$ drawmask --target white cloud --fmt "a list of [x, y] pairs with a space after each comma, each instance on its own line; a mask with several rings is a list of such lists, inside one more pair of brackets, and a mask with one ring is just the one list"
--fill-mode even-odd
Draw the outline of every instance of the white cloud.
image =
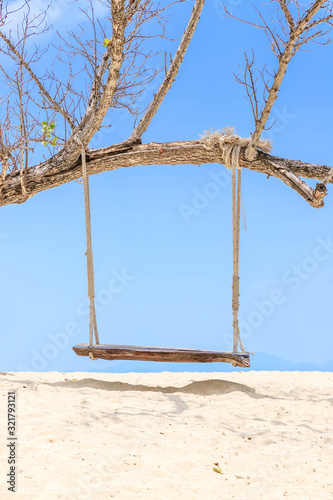
[[[59, 31], [68, 31], [75, 28], [78, 24], [84, 23], [86, 19], [85, 15], [80, 10], [80, 8], [85, 8], [89, 5], [87, 0], [72, 1], [66, 0], [50, 0], [49, 2], [44, 0], [29, 0], [30, 18], [32, 19], [46, 11], [45, 20], [48, 25], [53, 25]], [[7, 34], [11, 29], [12, 36], [16, 36], [16, 26], [21, 24], [25, 12], [27, 12], [27, 6], [24, 6], [24, 1], [20, 0], [14, 0], [10, 5], [10, 9], [13, 13], [9, 17], [9, 22], [5, 28]], [[98, 1], [94, 1], [95, 17], [106, 15], [107, 11], [106, 7]], [[52, 30], [43, 36], [49, 38], [55, 35], [55, 30]]]

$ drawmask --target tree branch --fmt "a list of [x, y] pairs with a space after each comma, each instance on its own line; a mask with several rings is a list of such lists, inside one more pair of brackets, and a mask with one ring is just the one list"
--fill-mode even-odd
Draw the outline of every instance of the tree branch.
[[[194, 141], [183, 141], [160, 144], [154, 143], [143, 145], [123, 146], [117, 145], [110, 147], [91, 151], [87, 153], [87, 174], [91, 175], [125, 167], [133, 167], [139, 165], [177, 165], [190, 164], [197, 165], [217, 163], [223, 163], [224, 159], [220, 147], [208, 148], [203, 139]], [[240, 166], [270, 176], [277, 177], [304, 197], [313, 207], [318, 208], [322, 207], [326, 189], [322, 189], [321, 184], [314, 190], [301, 181], [298, 176], [315, 179], [322, 181], [333, 169], [327, 166], [310, 164], [299, 161], [280, 158], [258, 151], [255, 161], [248, 161], [244, 155], [245, 147], [240, 157]], [[62, 165], [62, 169], [53, 168], [51, 159], [28, 169], [25, 182], [26, 196], [22, 195], [19, 172], [12, 173], [7, 175], [0, 200], [0, 206], [16, 203], [20, 203], [40, 192], [79, 179], [82, 175], [81, 162], [80, 160]], [[332, 177], [329, 182], [333, 183]]]
[[291, 13], [287, 5], [287, 4], [286, 0], [280, 0], [280, 2], [281, 8], [283, 12], [290, 29], [290, 31], [293, 31], [295, 26], [293, 18]]
[[[307, 29], [308, 23], [324, 4], [326, 0], [316, 0], [306, 13], [306, 15], [299, 22], [296, 26], [290, 33], [289, 39], [286, 44], [285, 49], [279, 59], [279, 66], [274, 78], [274, 80], [269, 92], [264, 108], [259, 119], [257, 120], [255, 130], [252, 136], [252, 143], [253, 145], [252, 152], [249, 148], [248, 155], [249, 159], [251, 158], [257, 144], [264, 130], [276, 99], [289, 64], [295, 52], [294, 50], [298, 43], [300, 35]], [[282, 8], [285, 2], [280, 2]], [[284, 10], [285, 14], [288, 15], [286, 10]]]
[[140, 140], [142, 135], [147, 129], [157, 111], [171, 87], [182, 63], [186, 52], [196, 29], [205, 1], [206, 0], [196, 0], [190, 20], [171, 64], [167, 72], [163, 81], [144, 115], [137, 126], [133, 131], [127, 142], [136, 142]]
[[[172, 85], [197, 26], [204, 4], [204, 0], [196, 0], [189, 22], [170, 67], [163, 81], [143, 117], [129, 138], [122, 143], [98, 150], [87, 152], [87, 167], [88, 175], [129, 166], [144, 165], [167, 165], [221, 163], [228, 163], [226, 156], [230, 147], [225, 142], [238, 142], [241, 148], [240, 166], [278, 178], [297, 192], [313, 207], [321, 208], [327, 191], [325, 186], [328, 182], [333, 183], [333, 171], [330, 167], [316, 165], [275, 157], [268, 154], [269, 149], [260, 146], [260, 137], [269, 117], [290, 60], [304, 42], [311, 40], [308, 27], [313, 27], [313, 17], [324, 4], [325, 0], [316, 0], [308, 10], [303, 9], [297, 20], [292, 17], [288, 1], [278, 0], [290, 29], [285, 41], [271, 29], [261, 16], [264, 23], [261, 27], [271, 35], [273, 45], [277, 47], [279, 67], [271, 87], [264, 81], [268, 96], [261, 111], [258, 107], [255, 81], [251, 72], [252, 62], [247, 61], [247, 69], [250, 75], [250, 82], [244, 78], [250, 101], [253, 93], [256, 127], [252, 138], [225, 137], [215, 143], [204, 138], [196, 141], [177, 142], [161, 144], [154, 143], [141, 145], [141, 136], [146, 130]], [[101, 125], [109, 109], [117, 104], [117, 92], [127, 94], [129, 82], [122, 83], [122, 65], [129, 53], [124, 31], [129, 21], [125, 7], [125, 0], [109, 0], [112, 13], [112, 40], [97, 68], [97, 59], [93, 60], [93, 71], [90, 98], [82, 120], [72, 131], [71, 137], [60, 151], [51, 158], [30, 168], [25, 168], [23, 184], [23, 153], [29, 143], [22, 131], [19, 144], [21, 156], [20, 170], [13, 169], [8, 173], [8, 148], [1, 135], [0, 145], [3, 168], [0, 178], [0, 206], [15, 203], [22, 203], [39, 192], [61, 185], [81, 177], [80, 149], [76, 140], [80, 140], [86, 147]], [[18, 51], [8, 39], [0, 32], [9, 47], [9, 53], [30, 75], [51, 107], [62, 114], [66, 113], [49, 94], [24, 59], [24, 49]], [[143, 15], [151, 2], [146, 0], [143, 7], [139, 0], [133, 0], [129, 5], [135, 10], [140, 6]], [[315, 178], [321, 181], [314, 190], [299, 177]], [[141, 39], [134, 47], [134, 53], [140, 54]], [[138, 20], [133, 33], [145, 20]], [[153, 11], [147, 18], [158, 16], [158, 11]], [[288, 30], [283, 22], [284, 34]], [[39, 138], [34, 137], [33, 141], [38, 142]], [[129, 67], [134, 62], [130, 58]], [[248, 154], [249, 148], [254, 154]]]
[[66, 120], [73, 129], [74, 127], [74, 122], [66, 111], [51, 97], [49, 93], [33, 71], [30, 66], [25, 60], [15, 47], [11, 41], [7, 38], [5, 34], [0, 31], [0, 37], [5, 41], [8, 46], [10, 51], [15, 55], [19, 62], [27, 71], [35, 83], [38, 87], [40, 91], [45, 98], [50, 104], [54, 110], [61, 114]]
[[[112, 12], [112, 30], [111, 53], [111, 61], [107, 81], [104, 90], [97, 107], [94, 99], [91, 100], [80, 123], [72, 135], [79, 134], [79, 139], [87, 146], [95, 133], [99, 130], [108, 110], [111, 107], [113, 98], [117, 88], [120, 71], [123, 61], [123, 54], [125, 39], [124, 35], [126, 24], [124, 0], [112, 0], [111, 4]], [[108, 60], [108, 52], [105, 53], [106, 64]], [[99, 70], [103, 72], [103, 60]], [[91, 89], [94, 93], [94, 82]]]

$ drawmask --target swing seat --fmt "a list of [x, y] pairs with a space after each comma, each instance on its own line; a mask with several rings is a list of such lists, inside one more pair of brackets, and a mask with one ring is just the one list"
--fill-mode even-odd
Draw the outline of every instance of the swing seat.
[[80, 356], [87, 356], [91, 353], [94, 358], [98, 358], [106, 360], [125, 360], [144, 361], [167, 362], [192, 362], [196, 363], [221, 362], [231, 363], [235, 366], [250, 368], [250, 355], [247, 353], [240, 353], [217, 351], [178, 348], [160, 347], [149, 347], [125, 345], [93, 344], [95, 345], [84, 344], [80, 344], [72, 347], [76, 354]]

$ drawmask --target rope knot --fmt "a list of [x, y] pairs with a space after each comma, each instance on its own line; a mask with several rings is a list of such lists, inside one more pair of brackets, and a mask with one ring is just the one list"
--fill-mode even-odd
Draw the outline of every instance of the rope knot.
[[227, 169], [231, 169], [233, 165], [238, 169], [240, 169], [239, 162], [239, 156], [242, 148], [243, 148], [250, 153], [245, 157], [250, 160], [254, 160], [256, 155], [257, 149], [267, 153], [271, 151], [273, 146], [272, 141], [260, 139], [256, 147], [253, 146], [251, 137], [247, 138], [243, 138], [235, 134], [235, 131], [233, 127], [226, 127], [225, 129], [214, 131], [204, 131], [204, 134], [199, 136], [204, 141], [207, 148], [211, 149], [219, 146], [223, 154], [223, 161]]

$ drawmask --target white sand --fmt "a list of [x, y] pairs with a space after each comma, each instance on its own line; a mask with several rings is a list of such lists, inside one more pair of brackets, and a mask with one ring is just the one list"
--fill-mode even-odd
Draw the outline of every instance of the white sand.
[[[0, 473], [1, 498], [34, 499], [168, 499], [307, 499], [316, 500], [333, 498], [332, 373], [271, 372], [123, 374], [68, 373], [4, 373], [0, 374], [1, 394], [1, 450]], [[7, 430], [6, 425], [7, 391], [17, 390], [18, 399], [18, 477], [16, 497], [7, 491]], [[222, 474], [213, 471], [215, 462], [219, 464]]]

